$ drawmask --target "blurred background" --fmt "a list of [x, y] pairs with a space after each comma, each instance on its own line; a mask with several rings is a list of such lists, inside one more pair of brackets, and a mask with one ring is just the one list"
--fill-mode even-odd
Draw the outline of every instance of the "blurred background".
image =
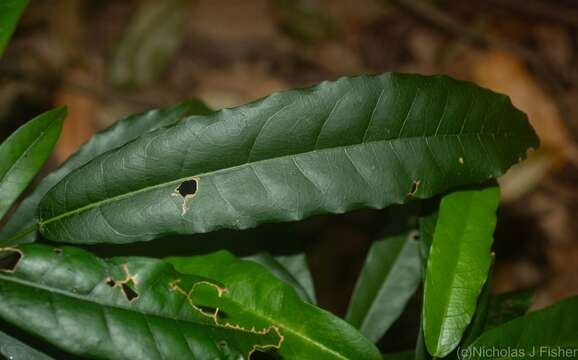
[[[0, 65], [0, 140], [36, 114], [58, 105], [68, 105], [69, 115], [61, 138], [44, 174], [55, 167], [98, 130], [127, 115], [197, 97], [216, 109], [239, 105], [285, 88], [308, 85], [346, 75], [395, 71], [452, 75], [509, 95], [515, 105], [527, 113], [542, 140], [542, 147], [501, 180], [504, 198], [500, 213], [495, 245], [496, 259], [493, 287], [494, 293], [536, 287], [535, 309], [578, 292], [578, 221], [572, 220], [578, 208], [578, 6], [577, 0], [220, 0], [34, 0], [30, 4]], [[159, 240], [156, 247], [183, 253], [200, 246], [207, 251], [219, 247], [224, 237], [240, 255], [251, 251], [247, 244], [257, 242], [275, 253], [288, 252], [287, 246], [306, 250], [315, 280], [320, 305], [342, 316], [368, 248], [388, 224], [388, 211], [362, 210], [340, 216], [321, 216], [295, 224], [268, 225], [249, 232], [224, 232], [180, 242], [178, 251]], [[413, 345], [419, 304], [417, 295], [410, 310], [383, 341], [382, 347], [397, 350]], [[145, 253], [155, 245], [136, 245], [131, 247], [94, 249], [102, 254]]]

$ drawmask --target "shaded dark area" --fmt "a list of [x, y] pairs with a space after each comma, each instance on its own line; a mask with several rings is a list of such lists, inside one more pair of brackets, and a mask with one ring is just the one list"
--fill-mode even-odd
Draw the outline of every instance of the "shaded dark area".
[[[69, 115], [59, 144], [43, 175], [63, 161], [96, 131], [131, 113], [199, 97], [215, 109], [239, 105], [282, 89], [308, 85], [346, 75], [392, 71], [448, 74], [509, 95], [516, 106], [525, 111], [542, 140], [541, 147], [500, 181], [503, 197], [494, 244], [496, 255], [493, 290], [498, 292], [537, 287], [535, 307], [543, 307], [578, 291], [578, 224], [574, 219], [578, 206], [578, 2], [570, 0], [431, 0], [296, 0], [203, 0], [178, 2], [91, 0], [44, 0], [31, 3], [0, 65], [0, 140], [41, 111], [60, 105], [69, 105]], [[265, 249], [277, 255], [306, 251], [312, 270], [321, 307], [343, 316], [370, 243], [395, 228], [390, 219], [400, 211], [395, 207], [381, 211], [359, 210], [343, 215], [315, 217], [295, 224], [271, 224], [247, 231], [227, 231], [183, 237], [171, 236], [142, 244], [85, 246], [101, 256], [130, 255], [168, 256], [205, 253], [226, 248], [243, 257]], [[407, 310], [381, 342], [382, 349], [394, 351], [412, 347], [418, 325], [419, 298], [416, 294]], [[159, 28], [172, 24], [159, 38], [149, 38], [131, 28], [132, 21], [163, 3], [171, 5], [162, 18], [153, 18], [144, 28], [146, 33], [160, 34]], [[193, 179], [180, 185], [177, 190], [181, 196], [194, 195], [199, 184]], [[0, 269], [10, 269], [19, 259], [0, 255]], [[0, 322], [1, 329], [22, 337], [22, 331]], [[256, 353], [253, 359], [270, 359], [275, 355]], [[161, 52], [152, 51], [158, 43], [168, 44]], [[49, 353], [59, 360], [67, 358], [56, 350]], [[432, 204], [419, 204], [425, 212]]]

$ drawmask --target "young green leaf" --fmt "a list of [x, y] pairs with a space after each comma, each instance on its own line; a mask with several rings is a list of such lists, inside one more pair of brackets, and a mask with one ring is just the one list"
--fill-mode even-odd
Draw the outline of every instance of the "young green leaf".
[[245, 258], [245, 260], [253, 261], [263, 266], [276, 277], [294, 288], [300, 297], [305, 301], [315, 304], [315, 296], [312, 279], [311, 275], [307, 266], [306, 259], [304, 254], [282, 257], [273, 257], [268, 252], [264, 252]]
[[466, 348], [459, 349], [459, 357], [464, 360], [483, 359], [573, 359], [578, 358], [578, 312], [578, 297], [572, 297], [542, 310], [536, 311], [496, 327], [483, 333], [476, 341]]
[[0, 331], [0, 359], [2, 356], [7, 359], [22, 360], [52, 360], [52, 358], [46, 355], [26, 344]]
[[21, 16], [28, 2], [27, 0], [2, 0], [0, 3], [0, 57], [1, 57], [6, 47], [11, 36], [14, 31]]
[[6, 224], [0, 231], [0, 243], [13, 243], [33, 242], [36, 238], [36, 231], [31, 232], [13, 241], [8, 239], [15, 236], [23, 229], [29, 228], [35, 224], [37, 207], [44, 195], [56, 184], [69, 173], [85, 164], [89, 161], [106, 152], [132, 141], [139, 136], [152, 130], [172, 125], [185, 117], [193, 115], [205, 115], [213, 111], [200, 101], [193, 99], [174, 106], [161, 109], [156, 109], [124, 118], [108, 128], [96, 134], [57, 169], [44, 178], [29, 196], [25, 198]]
[[[110, 359], [229, 359], [249, 358], [254, 351], [272, 351], [289, 352], [296, 335], [291, 333], [282, 319], [302, 314], [309, 320], [318, 319], [332, 329], [325, 334], [304, 339], [303, 341], [327, 337], [352, 342], [335, 345], [328, 343], [329, 349], [304, 346], [297, 353], [306, 354], [303, 358], [312, 358], [310, 351], [318, 350], [325, 354], [334, 349], [358, 359], [378, 359], [373, 355], [374, 348], [355, 337], [348, 337], [347, 329], [340, 335], [338, 319], [299, 300], [293, 291], [257, 264], [231, 261], [219, 254], [187, 259], [186, 264], [209, 263], [228, 275], [224, 282], [210, 280], [201, 274], [184, 274], [175, 271], [172, 265], [161, 260], [145, 258], [117, 258], [102, 260], [83, 250], [69, 247], [55, 248], [34, 244], [26, 244], [18, 247], [0, 249], [0, 317], [68, 352], [83, 357]], [[300, 327], [289, 329], [301, 335], [305, 330], [300, 323]], [[324, 359], [345, 359], [342, 357], [325, 355]], [[264, 307], [268, 311], [265, 317], [262, 311]], [[314, 322], [310, 322], [312, 327], [319, 326]], [[247, 292], [238, 294], [240, 288]]]
[[382, 208], [395, 203], [403, 203], [415, 198], [427, 198], [459, 185], [477, 183], [504, 173], [509, 166], [523, 158], [528, 147], [537, 147], [538, 141], [524, 114], [513, 107], [507, 97], [443, 76], [386, 74], [378, 76], [364, 76], [323, 83], [313, 88], [281, 92], [250, 104], [181, 122], [175, 126], [147, 134], [124, 146], [101, 156], [70, 174], [46, 195], [39, 207], [41, 233], [51, 240], [78, 243], [123, 243], [150, 240], [163, 235], [204, 233], [224, 228], [243, 229], [254, 227], [261, 223], [298, 220], [320, 213], [340, 213], [359, 207]]
[[488, 187], [481, 190], [458, 191], [447, 195], [441, 201], [433, 240], [428, 259], [425, 279], [423, 313], [425, 342], [429, 353], [435, 357], [444, 357], [457, 347], [465, 330], [470, 323], [476, 309], [477, 300], [486, 281], [491, 261], [491, 247], [493, 240], [493, 233], [496, 223], [496, 211], [499, 204], [500, 195], [498, 187]]
[[48, 158], [59, 136], [66, 113], [66, 108], [58, 108], [39, 115], [18, 129], [0, 145], [0, 219], [4, 216], [14, 202], [34, 177]]
[[534, 289], [526, 289], [528, 290], [523, 290], [505, 293], [494, 296], [491, 297], [488, 309], [488, 314], [485, 326], [486, 330], [494, 327], [526, 314], [532, 305], [534, 299], [535, 291]]
[[359, 330], [369, 339], [376, 342], [384, 335], [387, 330], [401, 314], [407, 303], [416, 290], [421, 280], [421, 265], [419, 251], [420, 244], [414, 237], [418, 232], [411, 232], [385, 238], [372, 244], [355, 288], [345, 319]]
[[374, 345], [346, 322], [321, 309], [315, 307], [302, 301], [294, 290], [280, 281], [258, 264], [248, 261], [239, 260], [225, 252], [219, 252], [210, 256], [196, 257], [176, 257], [167, 259], [179, 272], [195, 274], [220, 281], [227, 290], [218, 299], [217, 307], [226, 314], [228, 320], [246, 327], [258, 321], [262, 322], [262, 326], [275, 326], [283, 337], [283, 341], [277, 350], [282, 359], [380, 359], [381, 355]]

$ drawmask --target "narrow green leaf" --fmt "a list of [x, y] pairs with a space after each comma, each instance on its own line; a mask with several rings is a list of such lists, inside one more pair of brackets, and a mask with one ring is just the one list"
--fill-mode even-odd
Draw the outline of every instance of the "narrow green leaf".
[[578, 312], [578, 297], [571, 297], [545, 309], [533, 312], [487, 331], [480, 336], [475, 342], [468, 347], [459, 350], [460, 358], [464, 360], [477, 359], [574, 359], [578, 358]]
[[276, 277], [294, 288], [300, 297], [305, 301], [315, 304], [315, 296], [312, 279], [306, 261], [305, 254], [300, 254], [292, 256], [278, 257], [273, 257], [268, 253], [264, 252], [246, 258], [246, 260], [253, 261], [263, 266]]
[[534, 299], [535, 291], [534, 289], [525, 289], [527, 290], [515, 291], [497, 295], [492, 297], [489, 304], [487, 320], [486, 319], [485, 330], [492, 328], [526, 314], [532, 305]]
[[126, 31], [113, 55], [109, 68], [109, 79], [116, 86], [134, 86], [145, 85], [157, 80], [167, 68], [172, 58], [179, 48], [183, 38], [185, 21], [188, 10], [191, 5], [192, 0], [167, 0], [163, 1], [149, 0], [141, 4], [138, 10], [130, 22]]
[[239, 260], [224, 251], [208, 256], [200, 257], [177, 257], [168, 259], [179, 272], [196, 274], [219, 281], [227, 290], [220, 299], [219, 306], [231, 320], [245, 325], [245, 316], [252, 316], [262, 319], [263, 323], [275, 326], [283, 336], [283, 341], [278, 351], [280, 356], [284, 359], [380, 359], [381, 355], [374, 345], [347, 323], [325, 311], [302, 301], [294, 290], [277, 279], [260, 265], [252, 262]]
[[27, 0], [2, 0], [0, 3], [0, 57], [1, 57], [7, 45], [28, 2]]
[[52, 360], [52, 358], [44, 354], [24, 343], [0, 331], [0, 359], [3, 355], [3, 357], [10, 360]]
[[40, 201], [50, 189], [72, 171], [80, 167], [101, 154], [125, 144], [143, 134], [156, 129], [172, 125], [185, 117], [193, 115], [205, 115], [212, 112], [207, 106], [198, 100], [190, 100], [177, 105], [161, 109], [152, 110], [127, 117], [117, 122], [110, 127], [96, 134], [57, 169], [44, 178], [29, 196], [25, 198], [18, 208], [0, 232], [0, 243], [14, 243], [33, 242], [36, 238], [36, 232], [32, 232], [14, 241], [9, 241], [10, 238], [15, 236], [23, 229], [32, 227], [37, 220], [36, 213]]
[[490, 251], [493, 240], [493, 233], [496, 222], [496, 211], [499, 204], [500, 195], [498, 187], [489, 187], [481, 190], [458, 191], [445, 196], [441, 202], [433, 240], [428, 259], [424, 292], [424, 306], [423, 310], [425, 343], [430, 354], [436, 357], [444, 357], [457, 347], [475, 312], [478, 297], [486, 280], [491, 261]]
[[420, 282], [421, 278], [419, 247], [419, 241], [416, 240], [417, 232], [411, 232], [385, 238], [372, 244], [355, 288], [345, 319], [360, 330], [368, 339], [377, 342], [401, 314], [407, 303], [416, 290]]
[[323, 83], [316, 87], [282, 92], [250, 104], [181, 122], [175, 126], [154, 132], [100, 157], [70, 174], [45, 196], [39, 208], [41, 231], [50, 240], [80, 243], [123, 243], [150, 240], [163, 235], [204, 233], [224, 228], [243, 229], [254, 227], [261, 223], [298, 220], [320, 213], [340, 213], [359, 207], [382, 208], [395, 203], [403, 203], [415, 198], [427, 198], [458, 185], [477, 183], [504, 173], [510, 165], [524, 157], [528, 146], [537, 147], [538, 141], [524, 114], [513, 107], [507, 97], [443, 76], [385, 74], [378, 76], [364, 76]]
[[39, 115], [18, 129], [0, 145], [0, 219], [5, 215], [13, 203], [26, 188], [48, 158], [59, 136], [66, 113], [66, 108], [58, 108]]
[[[58, 249], [36, 244], [25, 244], [18, 248], [0, 248], [0, 317], [68, 352], [83, 357], [107, 359], [234, 359], [247, 358], [256, 350], [268, 351], [291, 344], [291, 337], [277, 321], [279, 316], [293, 316], [293, 312], [319, 316], [331, 326], [334, 318], [300, 301], [288, 287], [273, 277], [263, 277], [261, 273], [269, 274], [258, 265], [237, 267], [223, 261], [219, 256], [209, 255], [211, 265], [236, 272], [234, 278], [227, 279], [226, 287], [221, 283], [196, 274], [184, 274], [176, 272], [173, 266], [161, 260], [145, 258], [117, 258], [102, 260], [81, 249], [66, 247]], [[260, 316], [256, 310], [230, 300], [245, 283], [252, 283], [245, 296], [257, 305], [264, 295], [275, 305], [267, 317]], [[371, 353], [371, 348], [362, 352], [359, 359], [372, 359], [364, 355]], [[189, 261], [206, 263], [206, 258], [198, 257]], [[362, 343], [341, 346], [347, 348], [363, 347]]]

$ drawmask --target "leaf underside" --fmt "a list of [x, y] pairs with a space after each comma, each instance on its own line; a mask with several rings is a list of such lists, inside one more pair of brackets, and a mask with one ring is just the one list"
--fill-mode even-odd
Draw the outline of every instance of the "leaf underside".
[[414, 237], [417, 232], [411, 232], [385, 238], [372, 244], [355, 288], [345, 319], [357, 328], [372, 341], [377, 342], [401, 314], [407, 303], [416, 290], [421, 279], [421, 264], [419, 252], [420, 244]]
[[[120, 148], [105, 154], [72, 173], [52, 189], [41, 202], [39, 211], [41, 232], [50, 240], [77, 243], [124, 243], [154, 239], [162, 235], [204, 233], [224, 228], [244, 229], [268, 222], [291, 221], [322, 213], [342, 213], [357, 207], [381, 208], [396, 203], [404, 203], [413, 198], [426, 198], [459, 185], [477, 183], [504, 173], [508, 167], [525, 157], [527, 148], [538, 146], [538, 141], [524, 114], [513, 107], [508, 98], [470, 84], [441, 76], [430, 77], [414, 75], [385, 74], [378, 76], [363, 76], [324, 83], [312, 88], [281, 92], [247, 105], [184, 121], [175, 126], [150, 133]], [[196, 190], [182, 193], [183, 185]]]

